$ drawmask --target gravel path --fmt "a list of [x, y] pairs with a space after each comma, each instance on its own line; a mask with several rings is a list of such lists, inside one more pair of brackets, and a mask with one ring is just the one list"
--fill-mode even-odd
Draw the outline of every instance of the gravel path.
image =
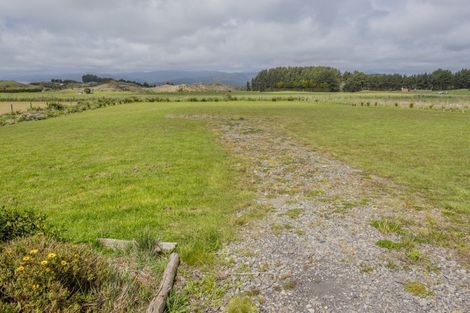
[[[403, 252], [377, 247], [376, 242], [381, 239], [397, 239], [391, 235], [387, 237], [370, 225], [370, 221], [398, 211], [411, 219], [423, 219], [422, 212], [407, 212], [403, 210], [404, 205], [398, 200], [401, 187], [381, 188], [376, 187], [387, 182], [378, 178], [364, 178], [360, 171], [304, 146], [260, 120], [248, 119], [222, 119], [212, 116], [193, 116], [188, 118], [209, 119], [224, 144], [233, 152], [249, 162], [257, 191], [257, 204], [270, 209], [264, 218], [258, 219], [242, 229], [239, 240], [224, 247], [220, 254], [230, 266], [225, 267], [218, 275], [234, 286], [225, 298], [242, 293], [250, 294], [262, 312], [470, 312], [470, 273], [457, 263], [452, 252], [430, 246], [421, 246], [420, 250], [425, 251], [429, 261], [426, 266], [408, 261]], [[430, 295], [421, 297], [413, 295], [405, 290], [405, 284], [415, 281], [427, 286]]]

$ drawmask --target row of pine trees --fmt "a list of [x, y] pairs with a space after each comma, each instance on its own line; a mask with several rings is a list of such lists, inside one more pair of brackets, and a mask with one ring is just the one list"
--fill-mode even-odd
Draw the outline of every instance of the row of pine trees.
[[308, 67], [280, 67], [263, 70], [247, 85], [247, 89], [258, 91], [281, 90], [294, 90], [327, 91], [334, 92], [343, 90], [344, 91], [354, 92], [364, 90], [388, 91], [399, 90], [403, 88], [423, 90], [440, 90], [463, 89], [470, 89], [470, 69], [463, 69], [454, 73], [449, 70], [439, 69], [431, 73], [418, 74], [412, 75], [390, 74], [367, 74], [359, 71], [342, 73], [337, 69], [331, 67], [317, 66], [312, 66]]

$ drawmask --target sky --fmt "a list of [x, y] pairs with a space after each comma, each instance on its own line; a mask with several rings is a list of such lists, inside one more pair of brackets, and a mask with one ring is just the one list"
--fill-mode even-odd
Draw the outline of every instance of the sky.
[[241, 0], [5, 0], [0, 0], [0, 73], [55, 71], [53, 72], [110, 72], [168, 70], [191, 70], [254, 71], [275, 66], [327, 65], [346, 70], [360, 70], [368, 72], [411, 73], [430, 71], [440, 67], [456, 70], [470, 67], [470, 0]]

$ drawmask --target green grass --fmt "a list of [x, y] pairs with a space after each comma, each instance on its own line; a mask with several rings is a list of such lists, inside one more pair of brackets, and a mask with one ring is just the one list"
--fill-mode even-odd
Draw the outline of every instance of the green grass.
[[165, 112], [176, 105], [134, 104], [114, 107], [36, 122], [19, 124], [0, 128], [0, 145], [2, 152], [0, 163], [0, 203], [8, 207], [23, 209], [31, 208], [46, 214], [52, 223], [65, 228], [65, 237], [74, 241], [93, 241], [98, 237], [137, 238], [144, 230], [163, 240], [179, 242], [184, 261], [191, 263], [207, 262], [208, 252], [216, 250], [222, 241], [230, 236], [231, 230], [230, 223], [231, 213], [249, 198], [241, 186], [241, 177], [233, 166], [233, 160], [222, 147], [217, 145], [214, 136], [203, 122], [168, 119], [164, 118]]
[[[66, 237], [78, 241], [90, 241], [99, 236], [134, 238], [146, 227], [165, 240], [175, 240], [181, 243], [184, 257], [194, 263], [207, 257], [206, 250], [216, 250], [222, 238], [228, 238], [231, 228], [228, 224], [234, 210], [242, 206], [247, 192], [241, 186], [242, 178], [233, 165], [234, 159], [220, 146], [204, 122], [164, 118], [165, 113], [181, 114], [204, 113], [264, 120], [296, 137], [300, 141], [357, 167], [404, 185], [408, 194], [420, 193], [433, 205], [441, 209], [452, 225], [449, 233], [455, 232], [459, 238], [469, 234], [470, 198], [470, 118], [469, 113], [403, 108], [391, 106], [352, 107], [350, 102], [406, 102], [470, 101], [468, 91], [456, 91], [444, 96], [423, 92], [410, 94], [385, 92], [337, 93], [310, 93], [288, 92], [276, 93], [234, 92], [231, 96], [269, 99], [273, 97], [303, 96], [313, 101], [255, 101], [155, 103], [122, 105], [38, 122], [31, 122], [0, 128], [0, 144], [2, 155], [0, 162], [0, 201], [7, 206], [17, 208], [33, 208], [47, 214], [53, 223], [67, 227]], [[104, 92], [80, 97], [112, 96], [117, 98], [137, 95], [141, 97], [166, 96], [181, 100], [191, 97], [208, 97], [214, 94], [138, 94], [126, 92]], [[443, 230], [439, 224], [421, 234], [424, 241], [444, 241], [448, 229]], [[382, 220], [373, 225], [383, 232], [399, 233], [404, 226], [401, 222]], [[40, 97], [76, 98], [76, 91], [66, 90], [58, 92], [41, 93]], [[0, 94], [3, 101], [9, 97], [39, 97], [38, 93]], [[246, 218], [236, 223], [244, 226]]]
[[[470, 131], [469, 113], [413, 108], [395, 108], [392, 102], [409, 103], [449, 101], [470, 101], [470, 93], [461, 91], [441, 97], [433, 94], [369, 93], [346, 94], [282, 92], [278, 93], [257, 93], [235, 92], [231, 96], [261, 98], [269, 101], [132, 103], [69, 115], [36, 122], [26, 122], [0, 128], [0, 205], [20, 209], [32, 209], [46, 214], [52, 224], [63, 227], [65, 238], [74, 241], [93, 241], [98, 237], [137, 238], [144, 249], [152, 238], [178, 242], [183, 261], [192, 264], [210, 264], [213, 252], [225, 241], [231, 238], [235, 229], [244, 227], [251, 219], [264, 217], [272, 208], [250, 204], [251, 191], [238, 160], [221, 146], [205, 122], [172, 118], [166, 119], [164, 114], [215, 114], [252, 121], [258, 119], [286, 132], [311, 148], [322, 151], [370, 173], [386, 177], [405, 186], [409, 196], [418, 193], [441, 210], [451, 223], [450, 229], [432, 221], [415, 232], [409, 229], [414, 223], [398, 216], [380, 218], [370, 223], [382, 233], [399, 235], [399, 241], [379, 240], [377, 246], [402, 251], [410, 262], [427, 264], [426, 256], [417, 249], [420, 243], [443, 244], [462, 241], [469, 234], [470, 198], [470, 143], [467, 138]], [[77, 95], [77, 91], [67, 90], [61, 92], [0, 94], [0, 101], [11, 99], [93, 99], [100, 96], [123, 98], [131, 96], [148, 97], [168, 97], [181, 101], [190, 97], [224, 97], [219, 94], [139, 94], [127, 92], [98, 92], [92, 95]], [[208, 306], [219, 307], [227, 286], [218, 286], [215, 275], [198, 281], [189, 281], [183, 294], [173, 294], [170, 300], [173, 312], [184, 312], [188, 305], [187, 296], [201, 294], [195, 298], [208, 298]], [[300, 236], [304, 231], [287, 224], [272, 224], [272, 232], [277, 235], [292, 230]], [[430, 294], [426, 287], [410, 281], [404, 289], [419, 296]], [[228, 309], [252, 310], [252, 305], [242, 298], [236, 298]], [[361, 200], [356, 202], [342, 202], [341, 211], [367, 204]], [[307, 97], [311, 101], [278, 101], [278, 97]], [[300, 208], [286, 212], [293, 220], [303, 213]], [[367, 264], [361, 264], [361, 270], [367, 274], [375, 269]], [[310, 197], [322, 197], [324, 190], [311, 190]], [[371, 102], [369, 107], [351, 106], [351, 102]], [[374, 106], [376, 102], [391, 102], [390, 106]]]
[[0, 80], [0, 93], [3, 92], [12, 92], [31, 91], [35, 90], [40, 91], [41, 89], [39, 87], [27, 84], [23, 84], [15, 81], [9, 80]]
[[399, 243], [394, 242], [390, 240], [378, 240], [376, 243], [377, 246], [387, 249], [394, 250], [398, 250], [402, 248], [402, 245]]
[[403, 231], [402, 226], [403, 222], [395, 218], [389, 218], [383, 218], [379, 220], [375, 220], [371, 221], [371, 225], [382, 233], [385, 234], [403, 234]]
[[457, 213], [470, 214], [470, 142], [467, 137], [470, 132], [470, 117], [468, 113], [396, 108], [392, 107], [354, 107], [341, 103], [343, 94], [331, 94], [331, 101], [309, 102], [243, 102], [207, 104], [201, 104], [190, 110], [194, 112], [200, 111], [239, 116], [252, 116], [266, 119], [283, 128], [305, 143], [329, 153], [369, 172], [392, 178], [395, 182], [405, 184], [410, 192], [420, 192], [441, 207]]
[[410, 191], [423, 193], [442, 207], [447, 207], [458, 212], [470, 213], [470, 142], [467, 137], [470, 132], [470, 116], [466, 114], [437, 111], [425, 111], [383, 108], [356, 108], [326, 103], [308, 107], [304, 105], [294, 110], [285, 110], [282, 120], [284, 127], [312, 145], [319, 147], [352, 164], [409, 186]]
[[[364, 170], [365, 174], [375, 174], [386, 178], [405, 187], [404, 192], [409, 210], [424, 209], [416, 205], [416, 194], [426, 199], [427, 207], [433, 206], [439, 208], [449, 224], [431, 223], [424, 225], [425, 231], [416, 234], [416, 241], [457, 247], [465, 259], [469, 252], [465, 238], [470, 232], [470, 142], [467, 137], [470, 132], [470, 113], [418, 109], [400, 108], [390, 106], [352, 107], [349, 101], [364, 97], [377, 96], [379, 100], [400, 97], [410, 102], [415, 95], [406, 97], [398, 93], [361, 93], [348, 100], [344, 94], [316, 95], [321, 101], [299, 102], [278, 101], [274, 102], [243, 102], [207, 104], [189, 108], [185, 113], [209, 112], [229, 116], [262, 119], [273, 127], [281, 128], [307, 145]], [[396, 225], [383, 225], [378, 227], [389, 227], [391, 232], [397, 232], [397, 227], [408, 227], [407, 223], [399, 220]], [[428, 101], [425, 95], [421, 95], [420, 101]], [[436, 95], [430, 95], [431, 102], [435, 100]]]

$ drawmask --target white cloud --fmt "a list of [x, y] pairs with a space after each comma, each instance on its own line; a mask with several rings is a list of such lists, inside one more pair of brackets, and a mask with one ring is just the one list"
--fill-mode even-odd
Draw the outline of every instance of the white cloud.
[[466, 0], [439, 1], [435, 0], [401, 0], [397, 1], [375, 0], [334, 1], [318, 0], [111, 0], [94, 1], [87, 0], [18, 0], [0, 2], [0, 72], [36, 70], [75, 71], [94, 69], [100, 71], [179, 69], [253, 70], [276, 65], [299, 65], [322, 64], [369, 71], [394, 71], [405, 72], [431, 70], [437, 67], [456, 69], [470, 66], [470, 3]]

